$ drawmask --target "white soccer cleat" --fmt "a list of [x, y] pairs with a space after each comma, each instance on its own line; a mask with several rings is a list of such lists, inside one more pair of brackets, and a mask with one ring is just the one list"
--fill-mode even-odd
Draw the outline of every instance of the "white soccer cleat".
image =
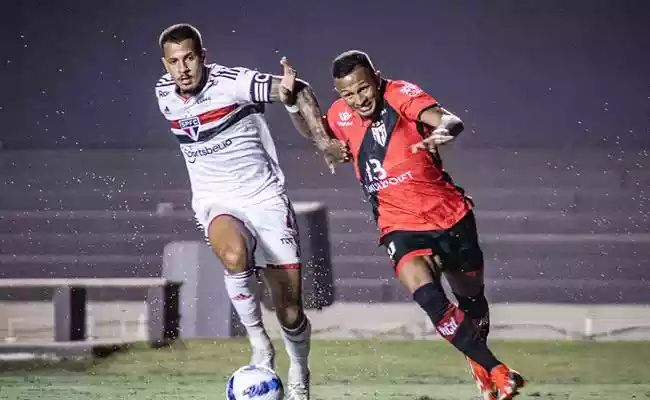
[[306, 379], [299, 381], [292, 381], [288, 382], [287, 386], [287, 390], [285, 396], [285, 400], [310, 400], [310, 379], [308, 373]]

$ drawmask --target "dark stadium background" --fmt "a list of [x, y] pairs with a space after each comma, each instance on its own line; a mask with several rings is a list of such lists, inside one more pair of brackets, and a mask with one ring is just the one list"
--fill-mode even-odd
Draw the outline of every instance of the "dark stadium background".
[[[335, 98], [329, 76], [330, 61], [336, 54], [351, 48], [367, 50], [387, 77], [411, 80], [423, 86], [448, 107], [463, 116], [476, 132], [464, 136], [462, 146], [637, 146], [650, 143], [649, 125], [650, 97], [650, 4], [644, 0], [612, 1], [430, 1], [399, 2], [383, 0], [361, 2], [339, 1], [218, 1], [120, 0], [96, 2], [64, 0], [57, 1], [5, 0], [0, 18], [2, 53], [0, 65], [2, 140], [7, 148], [175, 146], [154, 104], [153, 85], [163, 70], [157, 45], [158, 33], [169, 24], [184, 21], [194, 24], [202, 31], [211, 61], [231, 66], [240, 65], [280, 73], [278, 58], [284, 54], [295, 64], [301, 76], [313, 84], [325, 107]], [[280, 146], [305, 146], [280, 113], [272, 112], [272, 125]]]
[[[386, 77], [416, 82], [466, 121], [467, 131], [445, 154], [453, 177], [477, 198], [480, 228], [487, 247], [489, 296], [497, 301], [649, 302], [648, 185], [647, 151], [650, 141], [650, 2], [641, 0], [613, 1], [383, 1], [170, 1], [166, 0], [112, 1], [4, 1], [0, 15], [0, 88], [0, 131], [3, 190], [0, 199], [3, 210], [0, 276], [9, 277], [91, 275], [81, 262], [68, 269], [51, 252], [58, 248], [68, 257], [87, 253], [98, 266], [111, 264], [104, 257], [122, 250], [136, 257], [129, 243], [92, 243], [69, 236], [69, 222], [46, 215], [25, 219], [15, 213], [30, 210], [123, 209], [128, 199], [130, 209], [146, 206], [133, 203], [145, 192], [153, 198], [188, 198], [186, 174], [173, 138], [157, 107], [152, 87], [163, 72], [157, 40], [161, 29], [176, 22], [191, 22], [202, 31], [210, 60], [228, 66], [244, 66], [270, 72], [280, 72], [279, 57], [287, 56], [318, 93], [324, 110], [335, 98], [329, 73], [331, 58], [350, 48], [366, 50]], [[327, 206], [335, 212], [367, 211], [348, 167], [332, 178], [306, 141], [294, 131], [281, 107], [269, 106], [268, 116], [292, 190], [298, 200], [322, 199], [322, 190], [339, 188], [341, 195], [327, 197]], [[332, 220], [332, 253], [342, 261], [334, 266], [341, 300], [366, 301], [408, 300], [389, 282], [389, 289], [374, 290], [368, 279], [393, 279], [383, 250], [374, 251], [372, 239], [348, 243], [340, 220]], [[68, 234], [48, 246], [20, 238], [41, 229]], [[93, 269], [104, 276], [128, 274], [123, 265]], [[372, 226], [361, 220], [349, 230], [373, 236]], [[158, 274], [159, 265], [155, 262], [132, 273], [136, 275]], [[160, 249], [152, 242], [141, 247], [159, 257]], [[358, 260], [369, 256], [382, 258], [374, 265]], [[42, 250], [41, 259], [25, 258]], [[360, 278], [371, 286], [359, 289]], [[109, 148], [112, 153], [92, 153]]]

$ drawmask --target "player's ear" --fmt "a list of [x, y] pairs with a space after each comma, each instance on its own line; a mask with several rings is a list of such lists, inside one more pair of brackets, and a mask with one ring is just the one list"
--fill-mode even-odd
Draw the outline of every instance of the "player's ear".
[[340, 94], [340, 92], [336, 86], [336, 79], [334, 79], [333, 91], [334, 90], [339, 96]]
[[377, 82], [378, 86], [381, 81], [381, 72], [378, 70], [376, 70], [374, 74], [375, 76], [376, 84]]
[[163, 57], [161, 57], [161, 61], [164, 67], [167, 72], [170, 72], [168, 66], [168, 65], [165, 58]]
[[200, 58], [201, 62], [205, 63], [207, 53], [207, 49], [206, 48], [202, 48], [200, 52]]

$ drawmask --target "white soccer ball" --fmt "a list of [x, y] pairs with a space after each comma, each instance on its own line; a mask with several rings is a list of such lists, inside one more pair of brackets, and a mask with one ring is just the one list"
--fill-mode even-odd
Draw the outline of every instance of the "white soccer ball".
[[247, 365], [235, 371], [228, 381], [226, 391], [226, 400], [246, 400], [250, 399], [263, 400], [284, 400], [284, 390], [282, 382], [278, 375], [272, 370], [266, 367], [257, 365]]

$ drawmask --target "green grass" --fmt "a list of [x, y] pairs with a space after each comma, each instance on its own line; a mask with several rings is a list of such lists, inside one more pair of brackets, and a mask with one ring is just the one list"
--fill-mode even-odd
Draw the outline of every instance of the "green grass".
[[[247, 344], [240, 340], [194, 341], [177, 344], [170, 348], [152, 350], [140, 345], [106, 359], [80, 362], [50, 363], [0, 363], [0, 399], [14, 400], [51, 399], [79, 400], [86, 399], [116, 400], [120, 399], [145, 400], [203, 400], [224, 399], [224, 383], [232, 371], [247, 362], [249, 355]], [[441, 341], [375, 341], [371, 340], [331, 341], [314, 341], [312, 350], [313, 400], [355, 399], [466, 400], [475, 398], [476, 392], [463, 359], [451, 346]], [[520, 371], [530, 381], [520, 398], [545, 400], [620, 399], [650, 399], [650, 342], [567, 342], [493, 341], [492, 348], [499, 357]], [[287, 361], [278, 342], [279, 371], [286, 371]]]

